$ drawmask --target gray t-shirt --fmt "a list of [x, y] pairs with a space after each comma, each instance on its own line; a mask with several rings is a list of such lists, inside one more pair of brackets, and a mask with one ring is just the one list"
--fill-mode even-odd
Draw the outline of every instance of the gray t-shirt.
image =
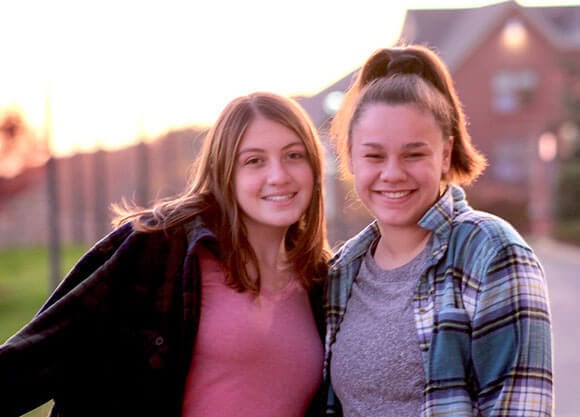
[[425, 377], [419, 346], [412, 303], [413, 294], [431, 247], [429, 243], [420, 254], [407, 264], [392, 270], [383, 270], [376, 264], [370, 248], [365, 256], [358, 275], [354, 282], [345, 315], [333, 346], [330, 368], [331, 380], [335, 392], [342, 404], [344, 417], [418, 417], [420, 413]]

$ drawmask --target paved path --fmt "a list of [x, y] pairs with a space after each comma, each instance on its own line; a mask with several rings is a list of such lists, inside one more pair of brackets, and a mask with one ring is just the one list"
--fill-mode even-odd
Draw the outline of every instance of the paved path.
[[580, 417], [580, 248], [560, 244], [547, 239], [529, 240], [541, 260], [546, 272], [553, 319], [554, 345], [554, 360], [556, 403], [556, 417]]

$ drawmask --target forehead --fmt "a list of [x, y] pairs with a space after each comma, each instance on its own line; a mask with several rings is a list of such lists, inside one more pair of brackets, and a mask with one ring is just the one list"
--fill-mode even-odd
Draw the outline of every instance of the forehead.
[[304, 144], [303, 140], [295, 131], [281, 123], [261, 116], [258, 116], [250, 122], [240, 142], [239, 149], [241, 151], [248, 148], [259, 148], [261, 149], [282, 147], [294, 144], [299, 145]]
[[420, 138], [441, 137], [442, 131], [433, 114], [419, 106], [415, 104], [400, 104], [370, 103], [365, 106], [357, 120], [353, 122], [352, 131], [352, 136], [353, 140], [360, 139], [383, 138], [405, 138], [409, 140], [415, 140]]

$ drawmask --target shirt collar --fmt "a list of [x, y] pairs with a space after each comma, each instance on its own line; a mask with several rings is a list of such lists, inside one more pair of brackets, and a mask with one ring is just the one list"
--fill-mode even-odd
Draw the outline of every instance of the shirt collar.
[[330, 267], [340, 263], [347, 264], [359, 257], [363, 256], [368, 248], [380, 235], [380, 233], [377, 221], [375, 220], [356, 235], [347, 241], [338, 251], [330, 261]]
[[465, 211], [468, 207], [464, 190], [457, 185], [449, 184], [443, 194], [439, 199], [425, 214], [419, 222], [418, 225], [433, 232], [433, 256], [435, 261], [441, 257], [447, 248], [449, 239], [452, 229], [454, 220], [459, 212]]
[[[433, 242], [433, 252], [436, 257], [444, 252], [446, 248], [452, 228], [453, 220], [457, 212], [463, 211], [468, 207], [465, 197], [465, 193], [463, 189], [456, 185], [450, 184], [439, 199], [424, 215], [418, 223], [419, 226], [433, 232], [434, 237]], [[364, 255], [369, 246], [380, 236], [380, 232], [376, 219], [364, 229], [344, 244], [330, 262], [331, 267], [339, 263], [344, 264], [350, 263], [355, 259]]]

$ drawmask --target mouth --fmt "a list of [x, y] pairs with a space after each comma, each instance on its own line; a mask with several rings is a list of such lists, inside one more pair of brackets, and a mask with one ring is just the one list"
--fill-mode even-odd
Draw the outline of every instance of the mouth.
[[400, 199], [405, 197], [411, 194], [412, 191], [406, 190], [408, 191], [375, 191], [382, 196], [392, 199]]
[[268, 195], [261, 198], [267, 201], [280, 202], [288, 201], [292, 199], [296, 196], [297, 193], [288, 193], [286, 194]]

